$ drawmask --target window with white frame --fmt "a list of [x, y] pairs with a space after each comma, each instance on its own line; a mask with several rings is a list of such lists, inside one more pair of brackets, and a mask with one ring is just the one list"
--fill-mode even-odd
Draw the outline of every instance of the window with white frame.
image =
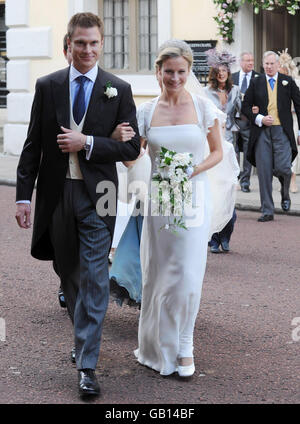
[[158, 45], [157, 0], [100, 0], [99, 7], [100, 15], [104, 24], [104, 42], [103, 65], [105, 69], [119, 73], [126, 72], [134, 73], [139, 72], [146, 73], [154, 70], [154, 62]]

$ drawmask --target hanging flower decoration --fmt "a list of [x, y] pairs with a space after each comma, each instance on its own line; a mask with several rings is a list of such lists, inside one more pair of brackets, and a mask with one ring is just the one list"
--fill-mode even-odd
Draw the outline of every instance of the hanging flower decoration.
[[241, 6], [246, 2], [252, 4], [254, 9], [254, 13], [257, 14], [262, 10], [272, 10], [278, 6], [285, 7], [289, 14], [295, 15], [297, 10], [300, 9], [300, 0], [213, 0], [217, 7], [218, 12], [214, 19], [218, 23], [219, 34], [222, 40], [229, 44], [233, 43], [233, 32], [235, 24], [234, 21], [235, 16]]
[[218, 23], [219, 34], [222, 40], [230, 44], [234, 41], [233, 38], [233, 32], [235, 24], [234, 23], [234, 18], [238, 10], [240, 5], [240, 1], [232, 0], [214, 0], [214, 2], [217, 6], [218, 11], [217, 16], [213, 19]]

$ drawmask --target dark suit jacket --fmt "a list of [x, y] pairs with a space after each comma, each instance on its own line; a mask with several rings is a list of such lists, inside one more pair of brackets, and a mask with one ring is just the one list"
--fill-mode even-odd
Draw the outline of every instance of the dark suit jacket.
[[[69, 162], [69, 154], [60, 152], [57, 142], [57, 135], [62, 132], [60, 125], [70, 129], [69, 67], [41, 78], [37, 80], [28, 133], [20, 158], [17, 170], [17, 200], [31, 200], [35, 182], [37, 177], [36, 201], [32, 240], [31, 253], [36, 259], [49, 260], [53, 259], [53, 251], [48, 232], [50, 220], [62, 193]], [[139, 134], [136, 119], [136, 110], [129, 84], [113, 75], [99, 68], [86, 115], [82, 133], [94, 136], [94, 144], [90, 159], [86, 161], [86, 154], [84, 150], [78, 152], [79, 165], [90, 197], [95, 206], [99, 197], [104, 194], [96, 193], [96, 185], [103, 180], [113, 181], [117, 190], [118, 180], [115, 161], [135, 160], [140, 150]], [[125, 121], [130, 123], [136, 134], [134, 138], [125, 143], [116, 141], [109, 137], [117, 124]], [[115, 97], [109, 98], [104, 94], [105, 86], [110, 80], [112, 87], [117, 88], [119, 94]], [[115, 220], [115, 215], [102, 217], [113, 235]]]
[[[299, 129], [300, 127], [300, 92], [294, 80], [290, 77], [280, 73], [278, 73], [277, 90], [277, 105], [279, 118], [284, 131], [289, 139], [292, 151], [292, 161], [297, 155], [297, 148], [293, 128], [293, 120], [291, 110], [291, 102], [293, 102], [298, 121]], [[252, 79], [244, 98], [242, 105], [242, 113], [247, 116], [251, 123], [249, 147], [248, 148], [247, 158], [252, 165], [256, 166], [255, 159], [255, 144], [261, 132], [266, 126], [259, 127], [254, 123], [257, 115], [252, 113], [252, 106], [255, 105], [259, 107], [259, 114], [266, 115], [268, 114], [267, 108], [269, 100], [268, 99], [267, 80], [265, 74], [260, 74], [259, 77]], [[287, 81], [287, 84], [282, 84], [283, 80]]]
[[[239, 85], [239, 77], [240, 71], [238, 71], [234, 73], [233, 72], [232, 77], [234, 85]], [[259, 75], [259, 73], [257, 73], [257, 72], [253, 70], [252, 73], [250, 80], [251, 83], [251, 80], [256, 76], [254, 75]]]

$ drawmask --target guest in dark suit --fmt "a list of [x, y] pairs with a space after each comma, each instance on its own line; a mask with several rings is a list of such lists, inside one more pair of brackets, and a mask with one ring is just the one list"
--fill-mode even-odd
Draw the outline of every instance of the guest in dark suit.
[[[265, 73], [252, 80], [244, 98], [242, 106], [242, 111], [251, 122], [250, 138], [247, 158], [251, 164], [257, 167], [259, 183], [262, 215], [257, 221], [264, 222], [274, 220], [274, 205], [272, 195], [272, 183], [273, 175], [279, 178], [281, 185], [281, 194], [282, 198], [281, 207], [286, 213], [290, 208], [291, 203], [289, 195], [289, 188], [291, 176], [291, 163], [298, 153], [293, 128], [293, 120], [291, 110], [291, 103], [293, 102], [299, 125], [300, 127], [300, 92], [294, 80], [290, 77], [279, 73], [279, 58], [277, 54], [269, 50], [263, 56], [263, 65]], [[252, 113], [252, 106], [258, 106], [259, 113]]]
[[[236, 150], [239, 162], [240, 151], [243, 151], [243, 166], [240, 173], [239, 180], [240, 185], [243, 192], [250, 192], [250, 180], [252, 165], [247, 159], [247, 151], [249, 142], [250, 134], [250, 123], [245, 115], [241, 114], [241, 116], [234, 119], [239, 129], [237, 133], [237, 137], [239, 141], [236, 146]], [[232, 74], [233, 83], [239, 86], [243, 97], [247, 90], [252, 79], [259, 75], [254, 69], [254, 58], [252, 53], [248, 52], [243, 52], [240, 56], [240, 71], [236, 72]]]
[[[100, 395], [100, 387], [94, 374], [99, 355], [102, 326], [108, 303], [109, 291], [108, 255], [114, 230], [117, 198], [117, 179], [116, 162], [136, 159], [140, 150], [140, 145], [136, 119], [136, 111], [130, 86], [125, 82], [99, 68], [97, 64], [103, 45], [103, 23], [97, 16], [90, 13], [79, 13], [72, 17], [68, 26], [68, 47], [72, 56], [72, 66], [41, 78], [37, 81], [27, 138], [24, 145], [17, 171], [17, 206], [16, 219], [21, 228], [30, 228], [30, 204], [35, 182], [37, 177], [36, 201], [31, 252], [32, 256], [41, 260], [53, 260], [55, 269], [60, 278], [69, 314], [74, 325], [76, 360], [79, 382], [79, 394], [84, 395]], [[136, 135], [127, 142], [116, 141], [109, 136], [120, 122], [128, 122]]]

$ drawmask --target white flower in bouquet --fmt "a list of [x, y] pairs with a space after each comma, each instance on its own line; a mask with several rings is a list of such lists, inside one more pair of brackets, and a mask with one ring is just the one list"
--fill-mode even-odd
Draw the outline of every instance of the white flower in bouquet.
[[158, 206], [160, 214], [164, 216], [168, 216], [173, 215], [174, 219], [173, 222], [163, 226], [161, 229], [168, 229], [176, 233], [175, 228], [180, 228], [187, 229], [185, 225], [183, 214], [184, 206], [190, 204], [192, 199], [191, 192], [191, 187], [186, 188], [185, 185], [191, 186], [189, 179], [193, 172], [192, 159], [193, 154], [187, 153], [177, 153], [162, 147], [159, 154], [159, 160], [155, 159], [157, 169], [151, 180], [159, 183], [157, 193], [157, 200], [152, 197], [152, 201], [157, 209]]
[[188, 166], [191, 162], [191, 157], [189, 153], [176, 153], [173, 157], [173, 161], [176, 165], [177, 166], [184, 166], [182, 167]]
[[166, 179], [169, 178], [169, 174], [170, 170], [168, 166], [165, 166], [159, 170], [159, 175], [162, 179]]

